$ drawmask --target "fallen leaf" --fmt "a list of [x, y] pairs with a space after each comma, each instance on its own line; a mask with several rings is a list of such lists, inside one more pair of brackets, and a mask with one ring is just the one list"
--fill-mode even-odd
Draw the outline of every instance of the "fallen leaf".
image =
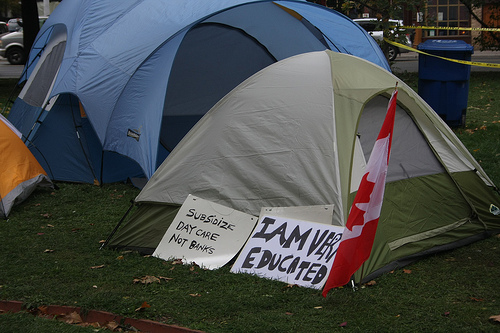
[[43, 251], [45, 252], [43, 253], [51, 253], [55, 251], [51, 249], [47, 249]]
[[41, 306], [40, 306], [37, 308], [38, 312], [44, 315], [47, 315], [48, 313], [48, 307], [43, 305]]
[[54, 225], [50, 224], [47, 224], [47, 227], [54, 228]]
[[174, 279], [172, 278], [160, 276], [157, 277], [161, 280], [169, 281]]
[[183, 263], [182, 259], [176, 259], [172, 261], [172, 265], [183, 264]]
[[58, 318], [59, 320], [64, 322], [68, 324], [79, 324], [83, 322], [83, 321], [80, 315], [76, 312], [72, 312], [70, 313]]
[[347, 322], [344, 322], [340, 324], [339, 327], [346, 327], [347, 326]]
[[285, 312], [286, 315], [293, 315], [293, 313], [289, 312]]
[[43, 214], [40, 215], [46, 218], [50, 218], [51, 216], [51, 214], [47, 213]]
[[116, 259], [119, 260], [123, 260], [124, 259], [123, 255], [118, 256]]
[[406, 274], [410, 274], [413, 272], [409, 269], [403, 269], [403, 272]]
[[99, 244], [102, 244], [106, 242], [106, 240], [101, 240], [100, 239]]
[[321, 309], [324, 307], [320, 306], [316, 306], [316, 307], [313, 308], [315, 309]]
[[113, 331], [119, 327], [119, 324], [118, 323], [114, 321], [110, 321], [105, 324], [105, 327], [110, 330]]
[[478, 302], [483, 302], [484, 300], [484, 299], [472, 297], [469, 298], [472, 300]]
[[284, 289], [293, 288], [294, 287], [298, 287], [298, 285], [296, 284], [287, 284]]
[[445, 313], [444, 311], [444, 316], [449, 316], [450, 314], [449, 310], [448, 312], [447, 310]]
[[44, 235], [44, 233], [37, 233], [38, 236]]
[[99, 269], [105, 267], [104, 263], [103, 265], [93, 266], [89, 268], [91, 269]]
[[150, 276], [149, 275], [134, 279], [133, 282], [134, 283], [150, 284], [153, 283], [160, 283], [160, 279], [154, 276]]
[[147, 308], [150, 308], [151, 307], [145, 300], [140, 307], [134, 310], [137, 311], [135, 312], [141, 311]]
[[190, 296], [195, 297], [201, 297], [201, 294], [196, 293], [194, 294], [189, 294]]
[[364, 285], [368, 286], [372, 286], [376, 285], [376, 281], [374, 280], [372, 280], [368, 282]]
[[495, 316], [490, 316], [489, 319], [497, 322], [500, 322], [500, 315], [493, 315]]

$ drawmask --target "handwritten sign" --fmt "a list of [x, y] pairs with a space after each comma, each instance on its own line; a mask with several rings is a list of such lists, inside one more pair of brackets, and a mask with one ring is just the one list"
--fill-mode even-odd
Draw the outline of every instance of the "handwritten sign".
[[251, 233], [258, 219], [254, 216], [193, 196], [189, 195], [181, 207], [178, 213], [152, 255], [167, 260], [181, 258], [189, 263], [193, 262], [205, 268], [214, 269], [221, 267], [234, 257], [243, 246]]
[[336, 253], [344, 227], [312, 222], [301, 221], [280, 217], [262, 216], [259, 223], [231, 269], [235, 273], [241, 272], [254, 274], [264, 277], [278, 280], [288, 283], [316, 289], [321, 289], [326, 281]]

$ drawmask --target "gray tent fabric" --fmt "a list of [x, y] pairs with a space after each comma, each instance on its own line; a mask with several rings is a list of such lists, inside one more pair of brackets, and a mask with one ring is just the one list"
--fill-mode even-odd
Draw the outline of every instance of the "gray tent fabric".
[[[444, 168], [435, 155], [420, 130], [415, 126], [411, 117], [398, 106], [396, 114], [398, 127], [394, 129], [396, 137], [405, 138], [405, 140], [399, 140], [393, 147], [394, 153], [391, 158], [391, 162], [387, 177], [387, 182], [445, 172]], [[388, 103], [388, 98], [381, 96], [377, 96], [368, 102], [364, 109], [363, 115], [360, 120], [358, 131], [365, 158], [367, 161], [371, 154], [371, 150], [378, 134], [378, 130], [381, 126], [385, 109]]]
[[257, 216], [262, 207], [278, 207], [331, 205], [335, 207], [331, 224], [344, 225], [373, 145], [386, 113], [388, 100], [397, 83], [399, 89], [393, 142], [383, 205], [372, 254], [361, 272], [356, 273], [356, 281], [423, 254], [451, 248], [500, 230], [500, 217], [489, 212], [490, 204], [499, 205], [500, 199], [495, 186], [480, 166], [441, 118], [407, 85], [389, 72], [363, 59], [329, 51], [319, 51], [290, 57], [267, 67], [244, 81], [219, 101], [188, 133], [171, 153], [135, 199], [138, 209], [110, 241], [113, 248], [131, 248], [152, 253], [179, 207], [189, 194]]

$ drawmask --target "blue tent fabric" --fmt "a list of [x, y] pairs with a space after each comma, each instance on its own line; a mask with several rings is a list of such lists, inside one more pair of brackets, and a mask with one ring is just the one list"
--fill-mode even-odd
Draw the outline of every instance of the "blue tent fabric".
[[[103, 151], [102, 147], [93, 130], [88, 118], [81, 116], [78, 100], [75, 96], [64, 94], [59, 96], [50, 112], [45, 112], [42, 121], [43, 126], [38, 125], [39, 127], [28, 145], [33, 154], [50, 178], [57, 180], [92, 183], [96, 181], [106, 183], [111, 183], [134, 177], [144, 177], [143, 173], [140, 167], [128, 158], [111, 151]], [[100, 167], [105, 164], [105, 169]], [[58, 175], [64, 175], [63, 179]], [[64, 163], [60, 163], [63, 158]]]
[[[74, 165], [91, 158], [90, 162], [76, 167], [72, 165], [52, 167], [53, 163], [60, 165], [67, 163], [64, 156], [46, 158], [48, 169], [54, 170], [53, 179], [88, 182], [91, 175], [101, 181], [126, 179], [141, 173], [147, 178], [151, 177], [163, 160], [198, 120], [229, 91], [256, 72], [277, 61], [302, 53], [328, 49], [361, 57], [390, 71], [390, 67], [376, 42], [361, 28], [346, 16], [322, 6], [300, 0], [219, 0], [215, 1], [195, 0], [124, 0], [119, 2], [108, 0], [64, 0], [56, 9], [43, 26], [34, 44], [22, 79], [27, 81], [27, 85], [13, 106], [10, 119], [37, 148], [40, 157], [51, 154], [48, 150], [57, 150], [58, 140], [40, 142], [49, 139], [44, 135], [35, 135], [49, 122], [57, 122], [52, 135], [59, 135], [56, 129], [81, 122], [78, 116], [56, 118], [54, 113], [32, 131], [33, 124], [42, 119], [54, 96], [70, 95], [81, 104], [88, 118], [88, 140], [84, 143], [71, 131], [73, 145], [66, 144], [75, 156], [89, 150], [89, 154], [72, 161]], [[47, 73], [47, 94], [30, 97], [29, 86], [33, 76], [38, 73]], [[64, 55], [58, 64], [46, 60], [47, 45], [56, 44], [51, 50], [64, 47]], [[126, 163], [112, 171], [113, 163], [105, 164], [108, 153], [128, 159]], [[61, 109], [65, 103], [58, 99]]]

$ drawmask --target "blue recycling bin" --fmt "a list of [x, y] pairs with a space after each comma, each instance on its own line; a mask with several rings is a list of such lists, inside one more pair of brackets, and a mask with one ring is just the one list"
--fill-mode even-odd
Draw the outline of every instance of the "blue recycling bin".
[[461, 40], [428, 40], [418, 45], [417, 49], [430, 55], [419, 53], [419, 70], [418, 93], [448, 125], [454, 127], [465, 126], [466, 113], [468, 100], [470, 69], [470, 65], [450, 61], [432, 56], [434, 55], [450, 59], [469, 61], [474, 51], [472, 46]]

